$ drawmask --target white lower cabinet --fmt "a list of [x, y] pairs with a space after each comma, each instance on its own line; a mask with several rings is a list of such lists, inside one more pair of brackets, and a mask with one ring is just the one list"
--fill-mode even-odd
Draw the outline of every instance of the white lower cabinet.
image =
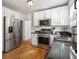
[[37, 46], [38, 46], [38, 36], [37, 35], [39, 34], [32, 34], [32, 45]]

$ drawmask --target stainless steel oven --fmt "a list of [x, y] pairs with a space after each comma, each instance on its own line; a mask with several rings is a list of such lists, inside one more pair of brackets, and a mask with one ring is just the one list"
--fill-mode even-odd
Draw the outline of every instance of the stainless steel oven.
[[50, 36], [47, 34], [38, 34], [38, 45], [39, 47], [48, 48], [49, 44]]

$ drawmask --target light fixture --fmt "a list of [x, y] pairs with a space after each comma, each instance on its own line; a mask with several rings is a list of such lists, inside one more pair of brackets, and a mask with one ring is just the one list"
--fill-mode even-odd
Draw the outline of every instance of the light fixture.
[[33, 5], [33, 1], [32, 0], [28, 0], [27, 3], [28, 5], [32, 6]]

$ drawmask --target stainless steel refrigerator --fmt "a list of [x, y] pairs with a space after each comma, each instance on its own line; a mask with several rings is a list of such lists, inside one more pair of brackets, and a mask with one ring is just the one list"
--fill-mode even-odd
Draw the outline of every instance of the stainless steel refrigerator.
[[4, 52], [8, 52], [8, 51], [12, 50], [20, 45], [22, 38], [22, 21], [14, 18], [15, 17], [11, 17], [5, 16], [3, 19], [4, 31], [4, 35], [3, 46], [3, 50]]

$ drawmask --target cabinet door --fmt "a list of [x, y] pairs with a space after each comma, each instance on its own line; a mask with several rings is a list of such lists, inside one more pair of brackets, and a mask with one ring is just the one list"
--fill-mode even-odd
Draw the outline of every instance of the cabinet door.
[[59, 8], [56, 8], [52, 9], [52, 25], [60, 25], [59, 13]]
[[70, 27], [75, 26], [77, 25], [77, 21], [75, 20], [71, 21], [70, 22]]
[[55, 11], [56, 12], [53, 8], [52, 10], [52, 21], [51, 25], [56, 25], [56, 19], [54, 15], [56, 15]]
[[35, 12], [33, 16], [34, 16], [34, 26], [38, 26], [39, 25], [40, 13], [41, 12]]
[[32, 34], [32, 45], [37, 46], [38, 44], [38, 39], [37, 34]]
[[74, 8], [74, 2], [70, 9], [70, 20], [73, 20], [73, 16]]
[[52, 9], [48, 9], [50, 10], [46, 10], [46, 17], [47, 19], [51, 19], [52, 17]]
[[40, 13], [39, 16], [39, 20], [42, 19], [46, 18], [46, 10], [38, 12]]
[[60, 7], [60, 17], [61, 25], [69, 25], [69, 17], [68, 6], [63, 6], [65, 7]]

